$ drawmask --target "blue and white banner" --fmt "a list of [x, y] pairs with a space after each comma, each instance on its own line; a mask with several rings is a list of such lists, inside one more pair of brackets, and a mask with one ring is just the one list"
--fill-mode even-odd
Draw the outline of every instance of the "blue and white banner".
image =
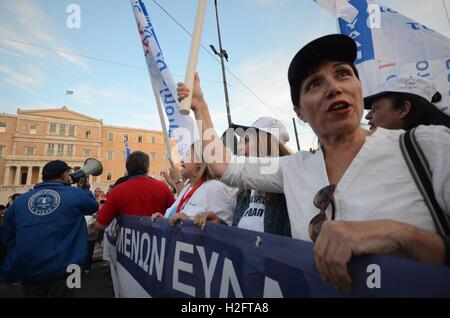
[[337, 18], [340, 33], [350, 36], [356, 41], [358, 48], [357, 66], [361, 76], [364, 96], [370, 95], [378, 87], [388, 79], [397, 76], [418, 76], [423, 77], [434, 82], [444, 98], [437, 106], [450, 115], [450, 39], [413, 20], [408, 18], [389, 8], [368, 0], [313, 0], [319, 5], [330, 12]]
[[130, 156], [131, 152], [130, 147], [129, 149], [128, 139], [126, 138], [124, 138], [125, 150], [126, 154], [126, 158], [128, 158]]
[[151, 76], [153, 80], [157, 85], [159, 92], [160, 98], [164, 105], [165, 111], [169, 122], [168, 131], [169, 138], [173, 138], [177, 141], [177, 145], [179, 154], [183, 154], [196, 139], [198, 139], [194, 120], [188, 115], [181, 115], [179, 111], [180, 106], [177, 97], [176, 85], [164, 57], [156, 36], [155, 30], [152, 24], [144, 4], [141, 0], [130, 0], [142, 42], [147, 65]]
[[115, 285], [119, 297], [188, 297], [209, 298], [316, 297], [450, 297], [450, 268], [435, 266], [387, 256], [372, 256], [356, 257], [349, 263], [349, 270], [353, 281], [352, 294], [344, 294], [329, 284], [322, 281], [316, 269], [313, 254], [313, 247], [311, 243], [265, 233], [250, 231], [228, 226], [209, 224], [203, 232], [190, 221], [182, 223], [173, 228], [168, 225], [167, 219], [159, 219], [153, 223], [148, 217], [122, 217], [117, 228], [106, 233], [105, 238], [110, 250], [115, 244], [116, 250], [109, 255], [116, 255], [112, 262], [117, 274]]

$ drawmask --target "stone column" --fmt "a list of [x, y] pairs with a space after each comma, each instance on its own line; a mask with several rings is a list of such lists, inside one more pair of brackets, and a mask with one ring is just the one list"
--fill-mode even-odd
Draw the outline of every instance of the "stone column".
[[39, 166], [38, 177], [38, 183], [41, 183], [42, 181], [42, 174], [43, 166]]
[[10, 171], [11, 167], [10, 166], [6, 166], [5, 169], [4, 184], [5, 185], [11, 185], [9, 184], [10, 182]]
[[20, 178], [21, 166], [17, 166], [16, 169], [14, 184], [15, 185], [20, 185]]
[[26, 185], [31, 185], [32, 177], [32, 170], [33, 166], [28, 166], [27, 175]]

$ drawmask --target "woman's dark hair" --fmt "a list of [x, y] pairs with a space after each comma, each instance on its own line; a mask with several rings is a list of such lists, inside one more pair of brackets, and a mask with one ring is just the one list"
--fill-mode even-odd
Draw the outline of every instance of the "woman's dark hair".
[[[422, 97], [414, 94], [394, 92], [389, 92], [382, 96], [392, 99], [393, 109], [400, 109], [407, 100], [411, 103], [411, 109], [404, 119], [403, 129], [409, 130], [420, 125], [442, 125], [450, 128], [450, 116], [441, 111], [434, 105]], [[439, 98], [433, 98], [433, 101], [439, 101]]]

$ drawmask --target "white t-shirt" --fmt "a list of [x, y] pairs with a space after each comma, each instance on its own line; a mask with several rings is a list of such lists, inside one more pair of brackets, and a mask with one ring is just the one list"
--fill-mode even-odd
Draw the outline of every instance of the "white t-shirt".
[[[182, 208], [181, 211], [190, 217], [191, 221], [198, 214], [203, 212], [210, 211], [215, 212], [219, 218], [220, 218], [230, 225], [232, 224], [233, 215], [236, 199], [234, 195], [235, 191], [236, 190], [229, 187], [217, 180], [208, 180], [201, 185], [192, 195]], [[182, 198], [191, 188], [190, 184], [189, 184], [183, 188], [174, 204], [166, 210], [165, 217], [170, 217], [174, 215], [177, 207]]]
[[[431, 215], [414, 181], [402, 155], [399, 145], [399, 137], [404, 130], [389, 130], [378, 128], [375, 133], [366, 138], [365, 143], [340, 180], [335, 190], [336, 220], [361, 221], [388, 219], [413, 225], [426, 230], [436, 231]], [[317, 192], [329, 184], [322, 150], [307, 158], [303, 153], [281, 158], [264, 158], [258, 163], [230, 163], [221, 181], [231, 186], [255, 189], [266, 192], [285, 192], [293, 238], [310, 241], [308, 226], [312, 218], [319, 213], [319, 209], [314, 206], [313, 199]], [[416, 137], [429, 163], [433, 176], [432, 184], [438, 203], [446, 213], [450, 215], [450, 130], [442, 126], [419, 126], [416, 131]], [[278, 170], [272, 174], [261, 173], [261, 164], [278, 165]]]
[[255, 190], [251, 190], [250, 199], [250, 203], [248, 209], [244, 213], [241, 218], [237, 226], [241, 228], [260, 232], [264, 232], [264, 218], [266, 202], [266, 198], [265, 194]]

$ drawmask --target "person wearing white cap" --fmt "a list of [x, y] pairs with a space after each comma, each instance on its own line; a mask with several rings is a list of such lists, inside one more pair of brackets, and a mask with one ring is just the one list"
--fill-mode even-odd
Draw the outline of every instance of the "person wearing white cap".
[[[241, 188], [236, 195], [236, 205], [233, 215], [233, 226], [245, 229], [261, 232], [266, 232], [291, 237], [291, 232], [285, 196], [280, 193], [273, 193], [258, 191], [254, 189], [247, 189]], [[251, 126], [237, 125], [235, 124], [231, 126], [237, 135], [241, 138], [238, 147], [238, 153], [250, 157], [280, 157], [292, 154], [284, 145], [289, 141], [289, 134], [286, 128], [281, 121], [271, 117], [259, 117]], [[204, 228], [207, 221], [214, 223], [223, 223], [218, 217], [216, 213], [208, 212], [196, 215], [194, 221], [199, 227]]]
[[420, 125], [443, 125], [450, 128], [450, 117], [433, 104], [439, 102], [442, 97], [433, 83], [421, 77], [410, 77], [400, 76], [389, 79], [383, 84], [372, 94], [364, 98], [365, 109], [371, 110], [365, 117], [369, 122], [370, 130], [380, 127], [387, 129], [402, 129], [409, 130]]
[[[319, 38], [307, 44], [294, 56], [289, 67], [288, 76], [293, 107], [297, 115], [311, 126], [321, 143], [320, 149], [314, 154], [307, 157], [301, 152], [281, 158], [259, 158], [255, 163], [248, 159], [239, 162], [229, 153], [224, 154], [222, 161], [211, 161], [211, 166], [215, 175], [222, 177], [221, 181], [230, 186], [250, 188], [261, 191], [285, 193], [293, 238], [315, 242], [313, 250], [316, 267], [323, 280], [346, 292], [352, 292], [352, 278], [349, 273], [348, 264], [354, 256], [365, 254], [401, 255], [412, 260], [450, 266], [450, 237], [441, 232], [440, 222], [434, 219], [403, 158], [400, 147], [400, 140], [403, 130], [389, 130], [380, 128], [371, 133], [360, 126], [364, 108], [362, 88], [355, 65], [357, 54], [357, 44], [351, 37], [335, 34]], [[445, 219], [450, 217], [450, 166], [447, 161], [450, 156], [450, 129], [442, 126], [422, 126], [416, 129], [415, 136], [427, 159], [432, 175], [431, 181], [436, 200], [443, 211]], [[195, 75], [191, 106], [197, 120], [201, 122], [204, 149], [210, 149], [212, 145], [222, 149], [219, 137], [207, 138], [213, 127], [208, 107], [201, 89], [199, 75]], [[178, 100], [186, 98], [190, 92], [186, 85], [178, 84]], [[279, 169], [271, 173], [263, 173], [266, 164], [278, 165]]]

